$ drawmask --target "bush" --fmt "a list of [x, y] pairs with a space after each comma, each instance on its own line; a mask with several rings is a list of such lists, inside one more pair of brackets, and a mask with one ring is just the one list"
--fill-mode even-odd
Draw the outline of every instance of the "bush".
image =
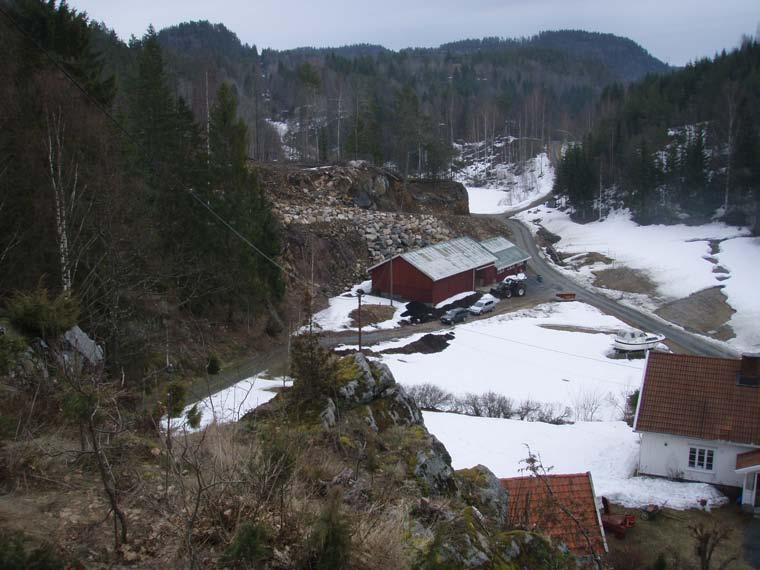
[[20, 534], [0, 534], [0, 568], [7, 570], [61, 570], [65, 567], [65, 563], [56, 556], [51, 547], [44, 545], [28, 551]]
[[293, 392], [301, 399], [312, 399], [328, 392], [331, 383], [336, 374], [336, 364], [331, 352], [320, 345], [318, 334], [303, 334], [293, 338], [291, 352], [291, 375], [294, 379]]
[[48, 291], [42, 287], [30, 292], [17, 292], [7, 303], [8, 313], [13, 324], [26, 334], [46, 338], [58, 336], [75, 325], [79, 317], [80, 308], [77, 299], [68, 293], [63, 293], [51, 300]]
[[208, 356], [207, 372], [211, 375], [215, 375], [219, 373], [221, 369], [221, 364], [219, 359], [217, 355], [212, 354]]
[[304, 567], [314, 570], [340, 570], [349, 567], [351, 532], [350, 526], [344, 515], [340, 511], [340, 496], [335, 492], [329, 499], [319, 518], [314, 525], [308, 543], [308, 560]]
[[233, 541], [225, 551], [222, 558], [222, 563], [230, 565], [239, 565], [243, 567], [249, 567], [266, 561], [271, 555], [270, 539], [268, 531], [263, 525], [250, 522], [244, 522], [240, 527]]
[[20, 355], [26, 349], [26, 342], [20, 338], [7, 333], [0, 336], [0, 375], [7, 374], [12, 367], [16, 364]]
[[454, 402], [454, 395], [433, 384], [427, 383], [410, 386], [406, 388], [408, 394], [415, 402], [420, 409], [428, 411], [446, 411], [450, 410]]
[[176, 418], [180, 416], [184, 410], [187, 390], [185, 386], [179, 382], [173, 382], [168, 385], [166, 398], [167, 412], [170, 418]]

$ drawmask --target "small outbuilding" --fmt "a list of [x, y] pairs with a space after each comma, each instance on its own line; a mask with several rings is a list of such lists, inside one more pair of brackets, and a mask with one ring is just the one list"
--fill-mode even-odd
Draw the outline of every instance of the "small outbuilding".
[[575, 555], [581, 559], [590, 560], [598, 560], [608, 552], [606, 537], [597, 505], [591, 472], [572, 474], [549, 474], [541, 476], [530, 476], [500, 479], [501, 485], [508, 492], [509, 510], [508, 517], [511, 525], [533, 530], [540, 530], [556, 541], [562, 543]]
[[480, 242], [483, 247], [496, 257], [495, 268], [495, 279], [499, 281], [510, 275], [515, 275], [525, 271], [527, 267], [527, 261], [532, 257], [504, 237], [497, 236]]
[[455, 295], [489, 285], [509, 274], [522, 272], [529, 257], [504, 238], [495, 238], [486, 241], [496, 253], [469, 237], [462, 237], [394, 256], [369, 268], [373, 294], [403, 298], [424, 303], [436, 304]]

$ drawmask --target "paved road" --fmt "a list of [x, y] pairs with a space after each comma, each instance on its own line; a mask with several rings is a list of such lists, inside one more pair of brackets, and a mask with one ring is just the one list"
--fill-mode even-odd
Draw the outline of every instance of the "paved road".
[[687, 352], [698, 355], [724, 357], [736, 357], [737, 353], [710, 340], [705, 337], [687, 332], [664, 321], [617, 302], [602, 294], [585, 289], [581, 285], [559, 272], [541, 255], [529, 229], [519, 221], [501, 216], [496, 216], [504, 221], [512, 233], [513, 242], [532, 256], [529, 266], [544, 278], [544, 284], [557, 291], [568, 291], [576, 293], [576, 299], [596, 307], [605, 313], [612, 315], [633, 326], [647, 331], [662, 334]]

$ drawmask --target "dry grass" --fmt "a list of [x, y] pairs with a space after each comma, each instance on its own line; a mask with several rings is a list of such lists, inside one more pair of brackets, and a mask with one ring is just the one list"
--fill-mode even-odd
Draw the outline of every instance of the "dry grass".
[[634, 293], [650, 295], [651, 296], [656, 294], [657, 288], [653, 281], [644, 273], [636, 270], [625, 267], [605, 269], [593, 272], [595, 276], [594, 285], [603, 288]]
[[[663, 515], [656, 519], [645, 521], [637, 518], [636, 525], [628, 531], [624, 539], [620, 540], [608, 535], [610, 555], [613, 559], [641, 560], [648, 568], [662, 552], [671, 563], [675, 558], [682, 562], [681, 569], [699, 568], [699, 564], [694, 552], [694, 541], [688, 527], [701, 523], [709, 525], [716, 523], [732, 529], [731, 535], [725, 543], [717, 548], [713, 561], [713, 567], [718, 568], [723, 561], [732, 556], [737, 556], [738, 560], [728, 567], [732, 570], [751, 570], [752, 566], [743, 560], [742, 545], [744, 528], [751, 518], [732, 505], [708, 513], [700, 510], [677, 511], [665, 509]], [[624, 512], [627, 510], [612, 504], [612, 512]], [[671, 564], [668, 568], [678, 568]]]
[[735, 311], [727, 302], [727, 298], [720, 287], [713, 287], [695, 293], [686, 298], [677, 300], [667, 304], [656, 311], [657, 315], [682, 326], [688, 330], [709, 335], [720, 340], [728, 340], [735, 336], [731, 327], [726, 324]]
[[[388, 320], [393, 317], [396, 308], [389, 305], [382, 305], [369, 304], [365, 305], [362, 305], [361, 314], [361, 320], [362, 326], [365, 326], [374, 324]], [[359, 325], [358, 316], [359, 318], [359, 313], [358, 308], [352, 311], [349, 315], [352, 327], [358, 327]]]

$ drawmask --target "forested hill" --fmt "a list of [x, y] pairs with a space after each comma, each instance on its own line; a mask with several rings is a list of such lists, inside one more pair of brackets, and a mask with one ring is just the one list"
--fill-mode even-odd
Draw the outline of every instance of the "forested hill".
[[569, 195], [582, 216], [599, 206], [595, 203], [600, 185], [607, 189], [602, 201], [620, 200], [635, 211], [641, 221], [661, 221], [688, 216], [696, 219], [710, 217], [717, 211], [732, 223], [758, 225], [758, 206], [760, 202], [760, 44], [749, 37], [734, 51], [698, 61], [668, 75], [650, 76], [625, 88], [618, 86], [607, 88], [602, 94], [597, 114], [598, 120], [584, 142], [567, 153], [559, 171], [558, 188]]
[[[532, 38], [467, 40], [430, 48], [418, 48], [395, 51], [368, 44], [330, 48], [302, 48], [280, 51], [245, 45], [223, 25], [191, 21], [159, 31], [158, 35], [177, 94], [186, 101], [199, 121], [205, 120], [208, 93], [211, 105], [221, 83], [231, 83], [239, 99], [241, 116], [251, 131], [250, 157], [261, 160], [292, 158], [313, 163], [358, 158], [380, 163], [392, 162], [406, 174], [437, 175], [448, 168], [453, 141], [480, 141], [504, 135], [532, 141], [534, 149], [523, 149], [527, 155], [549, 141], [586, 128], [593, 120], [595, 103], [605, 86], [669, 69], [630, 40], [611, 35], [572, 31], [545, 32]], [[102, 28], [97, 47], [107, 54], [119, 55], [124, 52]], [[125, 81], [132, 72], [128, 63], [120, 61], [113, 71]], [[288, 142], [285, 153], [278, 142], [286, 125]], [[279, 136], [271, 123], [279, 123]]]

